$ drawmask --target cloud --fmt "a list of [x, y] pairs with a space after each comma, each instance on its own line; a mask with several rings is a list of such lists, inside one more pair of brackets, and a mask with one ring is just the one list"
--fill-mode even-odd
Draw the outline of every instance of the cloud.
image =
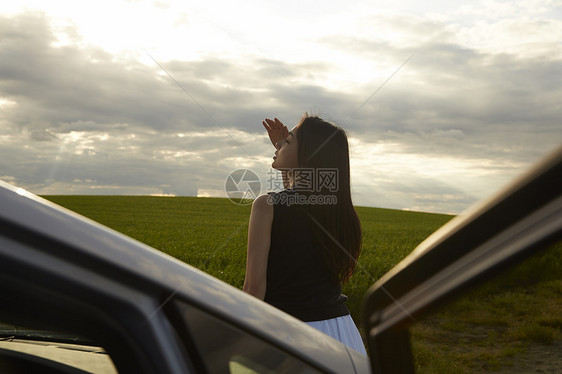
[[43, 130], [66, 132], [78, 129], [89, 131], [113, 128], [116, 122], [124, 126], [149, 128], [164, 132], [200, 129], [237, 127], [253, 133], [261, 130], [259, 124], [264, 116], [273, 112], [286, 114], [314, 98], [312, 106], [332, 106], [338, 97], [317, 86], [297, 81], [308, 71], [320, 71], [324, 68], [319, 64], [291, 64], [261, 59], [246, 65], [238, 65], [212, 56], [200, 61], [169, 61], [161, 62], [170, 73], [170, 77], [156, 65], [146, 66], [133, 59], [119, 59], [95, 46], [68, 45], [63, 47], [53, 47], [57, 40], [44, 14], [25, 14], [14, 18], [4, 17], [1, 21], [5, 34], [0, 48], [4, 57], [0, 63], [0, 88], [2, 95], [17, 103], [10, 111], [10, 121], [22, 127], [30, 128], [38, 126]]
[[[273, 149], [260, 124], [264, 117], [279, 117], [291, 128], [306, 110], [343, 125], [353, 138], [351, 151], [355, 202], [364, 205], [457, 213], [502, 185], [562, 141], [560, 129], [562, 86], [562, 57], [545, 53], [544, 45], [552, 46], [553, 36], [541, 45], [536, 36], [559, 28], [559, 21], [518, 23], [526, 28], [541, 26], [526, 47], [540, 49], [540, 53], [524, 52], [523, 42], [495, 50], [487, 47], [500, 43], [500, 39], [481, 43], [486, 47], [478, 48], [481, 30], [501, 30], [504, 38], [515, 34], [516, 21], [491, 21], [481, 28], [451, 23], [443, 16], [364, 15], [349, 33], [334, 29], [307, 42], [316, 52], [300, 59], [277, 59], [269, 55], [249, 54], [226, 58], [212, 51], [190, 59], [170, 58], [162, 60], [151, 50], [147, 50], [172, 76], [167, 75], [142, 49], [120, 54], [111, 53], [99, 46], [87, 44], [73, 24], [56, 29], [46, 13], [29, 12], [0, 17], [0, 137], [1, 177], [38, 193], [82, 193], [199, 195], [224, 192], [224, 182], [230, 171], [243, 167], [256, 171], [266, 181]], [[413, 58], [389, 81], [384, 83], [411, 54]]]
[[[477, 158], [483, 156], [502, 159], [537, 159], [544, 150], [540, 144], [553, 149], [562, 139], [559, 120], [562, 111], [557, 98], [562, 97], [562, 59], [549, 59], [502, 54], [491, 54], [453, 44], [444, 44], [431, 41], [416, 47], [403, 50], [385, 46], [387, 55], [405, 55], [410, 52], [413, 56], [397, 78], [389, 81], [375, 97], [362, 108], [349, 123], [353, 123], [353, 133], [363, 139], [397, 141], [406, 145], [405, 151], [417, 153], [455, 155], [459, 157]], [[358, 38], [353, 43], [350, 39], [344, 44], [365, 52], [373, 42]]]

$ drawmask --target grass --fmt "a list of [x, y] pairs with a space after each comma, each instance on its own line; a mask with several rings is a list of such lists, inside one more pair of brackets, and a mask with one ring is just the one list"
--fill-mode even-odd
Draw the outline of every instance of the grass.
[[244, 280], [247, 231], [250, 206], [239, 206], [226, 199], [216, 198], [127, 196], [47, 196], [49, 200], [72, 210], [164, 252], [204, 271], [236, 287], [241, 288]]
[[[513, 365], [513, 360], [531, 345], [551, 345], [561, 338], [562, 322], [562, 243], [559, 242], [477, 289], [465, 295], [445, 308], [440, 312], [418, 323], [412, 328], [413, 344], [418, 367], [421, 372], [442, 373], [466, 373], [499, 370]], [[455, 371], [449, 368], [449, 363], [455, 363]]]
[[[512, 364], [513, 358], [521, 355], [530, 344], [550, 344], [560, 338], [562, 326], [562, 248], [560, 244], [534, 257], [520, 266], [450, 305], [437, 314], [416, 324], [412, 329], [412, 344], [418, 371], [433, 373], [458, 373], [478, 371], [493, 371]], [[196, 267], [240, 289], [244, 280], [247, 232], [250, 205], [241, 206], [220, 198], [103, 196], [46, 196], [50, 200], [132, 237]], [[373, 283], [401, 260], [429, 235], [453, 217], [447, 215], [356, 207], [363, 229], [363, 249], [356, 272], [343, 291], [349, 297], [348, 306], [355, 321], [359, 323], [361, 306], [365, 292]]]

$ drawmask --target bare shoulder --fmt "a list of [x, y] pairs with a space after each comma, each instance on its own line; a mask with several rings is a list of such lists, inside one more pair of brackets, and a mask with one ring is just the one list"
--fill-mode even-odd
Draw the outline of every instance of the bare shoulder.
[[252, 213], [254, 213], [262, 215], [265, 217], [271, 215], [272, 217], [273, 213], [273, 205], [269, 196], [270, 195], [261, 195], [254, 200], [252, 204]]
[[266, 194], [265, 195], [261, 195], [256, 198], [253, 202], [252, 204], [252, 208], [271, 209], [273, 209], [273, 205], [271, 201], [270, 195]]

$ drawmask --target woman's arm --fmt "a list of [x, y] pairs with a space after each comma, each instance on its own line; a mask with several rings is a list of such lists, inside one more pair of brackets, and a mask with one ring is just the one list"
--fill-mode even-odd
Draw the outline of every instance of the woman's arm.
[[271, 229], [273, 218], [273, 207], [268, 200], [268, 195], [261, 195], [253, 203], [249, 221], [246, 272], [245, 280], [243, 288], [244, 291], [260, 299], [264, 300], [266, 289], [267, 266], [271, 237]]

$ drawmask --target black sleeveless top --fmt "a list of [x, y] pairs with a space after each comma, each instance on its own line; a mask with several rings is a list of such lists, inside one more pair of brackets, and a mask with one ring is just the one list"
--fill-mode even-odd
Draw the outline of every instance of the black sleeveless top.
[[274, 216], [272, 224], [271, 239], [267, 268], [267, 283], [264, 301], [305, 322], [328, 319], [350, 314], [345, 304], [347, 297], [341, 294], [341, 284], [332, 280], [323, 262], [320, 252], [315, 243], [309, 225], [314, 224], [304, 211], [305, 206], [296, 204], [289, 205], [287, 200], [297, 192], [286, 190], [278, 193], [270, 193], [269, 197], [274, 203]]

